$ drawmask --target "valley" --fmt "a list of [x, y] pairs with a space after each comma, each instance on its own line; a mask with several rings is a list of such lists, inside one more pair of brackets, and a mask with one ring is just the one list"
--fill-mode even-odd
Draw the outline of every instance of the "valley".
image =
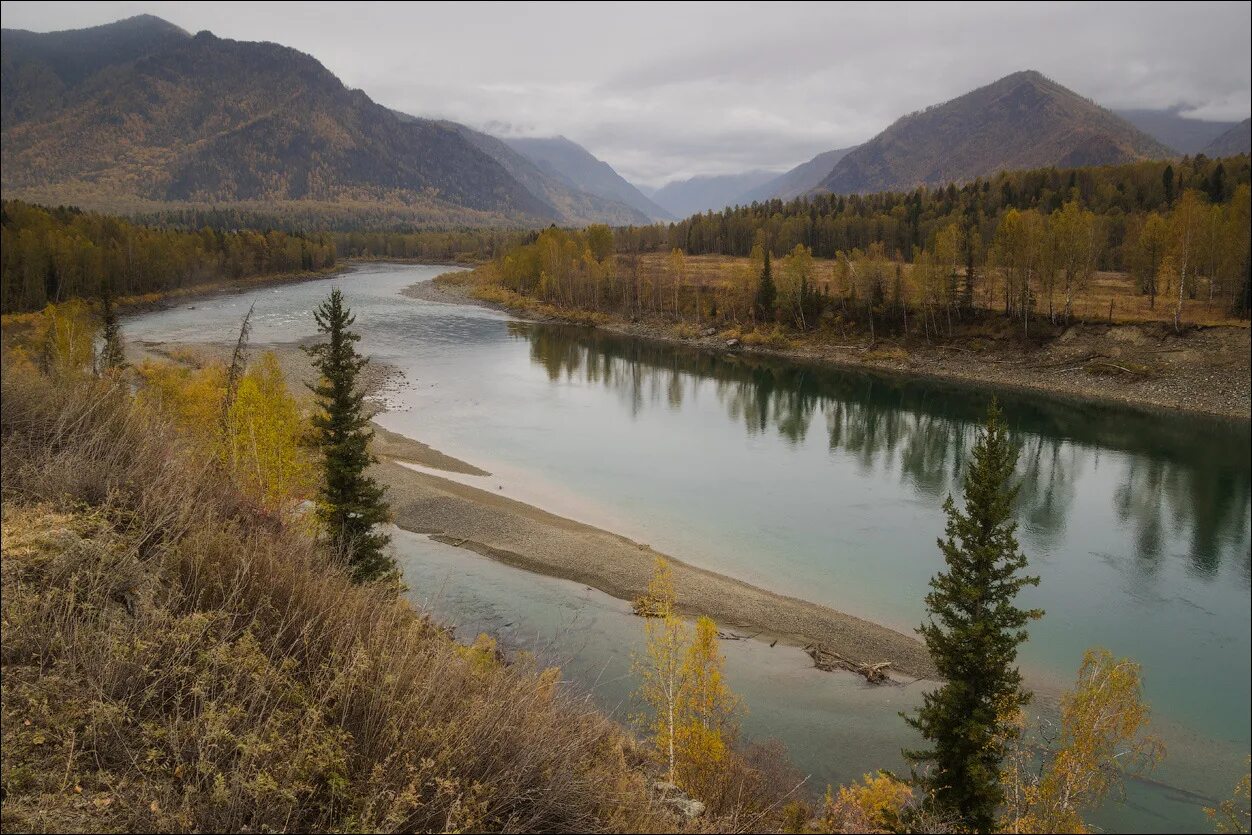
[[774, 4], [412, 4], [0, 3], [0, 621], [0, 828], [5, 832], [570, 832], [787, 833], [1248, 832], [1252, 719], [1252, 8], [1247, 4]]

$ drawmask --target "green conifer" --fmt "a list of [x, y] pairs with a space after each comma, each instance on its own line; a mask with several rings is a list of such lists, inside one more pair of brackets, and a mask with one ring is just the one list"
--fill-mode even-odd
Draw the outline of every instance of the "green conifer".
[[396, 567], [386, 548], [390, 538], [375, 527], [389, 518], [383, 490], [366, 473], [373, 460], [368, 448], [372, 436], [363, 407], [364, 394], [358, 385], [358, 374], [369, 360], [357, 354], [353, 344], [361, 337], [349, 329], [355, 320], [344, 303], [341, 291], [336, 287], [314, 314], [319, 329], [328, 341], [306, 348], [320, 374], [319, 382], [311, 386], [320, 409], [313, 419], [323, 457], [323, 479], [318, 510], [318, 515], [334, 547], [344, 556], [356, 581], [367, 582], [394, 575]]
[[99, 359], [99, 366], [102, 371], [114, 371], [126, 367], [125, 354], [120, 325], [113, 304], [111, 288], [108, 280], [101, 282], [101, 308], [103, 347]]
[[773, 319], [775, 303], [777, 292], [772, 276], [769, 245], [765, 245], [764, 250], [764, 263], [755, 297], [755, 310], [758, 321], [768, 321]]
[[904, 752], [912, 762], [931, 766], [920, 779], [940, 808], [959, 817], [972, 832], [992, 831], [1002, 796], [999, 780], [1004, 741], [1010, 732], [1003, 719], [1030, 700], [1015, 662], [1019, 645], [1027, 639], [1026, 623], [1043, 615], [1041, 610], [1019, 609], [1014, 600], [1022, 587], [1038, 584], [1038, 577], [1022, 575], [1028, 561], [1018, 546], [1013, 509], [1018, 487], [1010, 484], [1017, 458], [997, 405], [993, 401], [964, 480], [964, 511], [957, 509], [950, 495], [943, 506], [947, 515], [946, 538], [939, 541], [947, 568], [931, 580], [927, 603], [929, 619], [918, 629], [945, 684], [924, 696], [923, 705], [907, 720], [930, 745], [926, 750]]

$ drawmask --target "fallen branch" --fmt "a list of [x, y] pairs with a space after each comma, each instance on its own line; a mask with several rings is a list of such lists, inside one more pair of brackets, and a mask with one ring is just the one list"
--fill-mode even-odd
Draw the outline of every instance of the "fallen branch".
[[824, 671], [844, 670], [862, 675], [869, 684], [892, 684], [897, 683], [889, 677], [888, 669], [892, 663], [888, 661], [871, 663], [854, 661], [838, 654], [815, 645], [805, 646], [805, 651], [813, 660], [815, 667]]
[[716, 634], [719, 640], [748, 640], [753, 639], [759, 636], [761, 632], [756, 633], [752, 635], [742, 635], [731, 632], [725, 632], [718, 630]]

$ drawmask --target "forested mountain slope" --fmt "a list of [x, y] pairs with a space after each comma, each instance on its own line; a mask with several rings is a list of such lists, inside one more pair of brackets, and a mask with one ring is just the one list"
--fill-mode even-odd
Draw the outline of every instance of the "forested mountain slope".
[[1202, 151], [1205, 155], [1213, 158], [1252, 153], [1252, 119], [1245, 119], [1215, 139]]
[[901, 118], [873, 139], [846, 155], [820, 184], [817, 190], [841, 194], [866, 193], [963, 182], [1003, 171], [1051, 166], [1076, 167], [1116, 164], [1177, 156], [1175, 152], [1105, 109], [1033, 71], [1018, 72], [945, 103]]
[[559, 213], [525, 189], [497, 162], [456, 131], [431, 120], [403, 121], [360, 91], [350, 90], [314, 58], [278, 44], [232, 41], [203, 32], [190, 36], [158, 18], [144, 17], [85, 30], [48, 33], [4, 31], [3, 187], [6, 196], [88, 198], [97, 203], [133, 199], [204, 202], [231, 201], [354, 201], [445, 208], [451, 216], [472, 217], [476, 213], [533, 221], [554, 220]]

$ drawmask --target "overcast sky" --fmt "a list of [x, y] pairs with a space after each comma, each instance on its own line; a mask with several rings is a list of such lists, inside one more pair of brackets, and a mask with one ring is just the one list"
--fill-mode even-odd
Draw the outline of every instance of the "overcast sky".
[[1036, 69], [1105, 106], [1116, 108], [1184, 106], [1198, 118], [1243, 120], [1252, 108], [1252, 7], [1251, 3], [819, 4], [749, 3], [555, 4], [168, 2], [3, 2], [3, 26], [43, 31], [96, 25], [147, 11], [194, 32], [206, 28], [223, 37], [274, 41], [312, 54], [350, 86], [361, 88], [382, 104], [418, 115], [450, 118], [502, 135], [566, 135], [606, 160], [630, 180], [653, 186], [685, 176], [736, 172], [751, 168], [785, 169], [824, 150], [861, 143], [905, 113], [946, 100], [1019, 69]]

